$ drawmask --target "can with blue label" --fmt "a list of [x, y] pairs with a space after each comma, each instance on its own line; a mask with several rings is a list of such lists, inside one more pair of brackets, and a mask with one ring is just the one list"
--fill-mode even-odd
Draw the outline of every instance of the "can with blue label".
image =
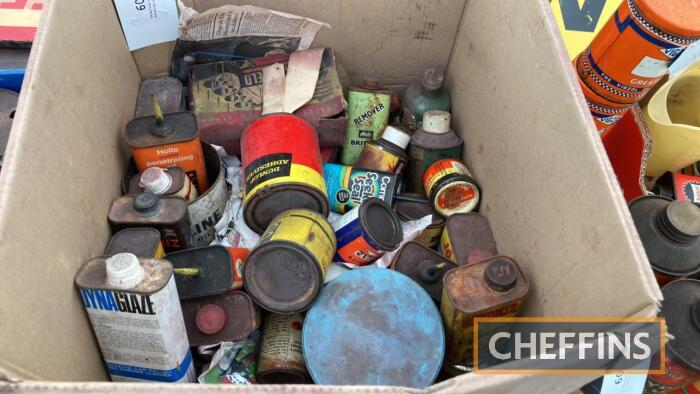
[[358, 206], [367, 198], [376, 197], [391, 205], [398, 186], [398, 174], [365, 169], [330, 163], [326, 163], [323, 168], [325, 184], [327, 188], [330, 207], [333, 212], [344, 213]]
[[175, 283], [172, 264], [165, 260], [138, 257], [130, 253], [121, 253], [110, 257], [96, 257], [86, 262], [77, 272], [75, 280], [112, 381], [173, 382], [194, 382], [196, 378], [185, 325]]

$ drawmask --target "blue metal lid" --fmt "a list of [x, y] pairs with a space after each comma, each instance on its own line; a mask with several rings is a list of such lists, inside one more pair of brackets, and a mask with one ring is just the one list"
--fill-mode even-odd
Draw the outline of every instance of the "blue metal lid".
[[330, 385], [385, 385], [424, 388], [432, 384], [440, 371], [445, 349], [445, 338], [441, 317], [431, 297], [416, 283], [407, 276], [392, 270], [380, 268], [365, 268], [346, 272], [325, 285], [316, 301], [306, 315], [302, 340], [304, 357], [310, 374], [315, 383]]

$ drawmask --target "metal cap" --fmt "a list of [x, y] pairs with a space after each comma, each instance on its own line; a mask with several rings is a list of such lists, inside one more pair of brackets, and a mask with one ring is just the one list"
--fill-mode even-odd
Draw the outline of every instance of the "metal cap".
[[381, 137], [381, 138], [396, 145], [402, 149], [405, 149], [408, 145], [411, 139], [411, 135], [400, 128], [390, 125], [385, 128]]
[[420, 267], [418, 271], [418, 275], [423, 282], [428, 283], [434, 283], [438, 281], [443, 276], [443, 272], [447, 269], [445, 264], [443, 262], [442, 266], [439, 266], [440, 263], [436, 263], [430, 260], [425, 260], [419, 264]]
[[133, 204], [135, 210], [140, 213], [153, 213], [157, 208], [159, 204], [159, 197], [151, 192], [146, 192], [138, 194], [134, 197]]
[[449, 112], [436, 110], [429, 110], [431, 111], [426, 111], [423, 115], [422, 129], [427, 132], [433, 134], [442, 134], [446, 133], [450, 131], [450, 126], [451, 116]]
[[196, 326], [201, 332], [210, 335], [215, 334], [221, 331], [226, 325], [228, 318], [226, 311], [221, 306], [214, 304], [205, 304], [197, 311], [196, 318]]
[[426, 70], [421, 83], [422, 87], [428, 90], [436, 90], [442, 87], [444, 78], [443, 72], [433, 68]]
[[107, 281], [109, 285], [119, 289], [130, 289], [138, 285], [143, 280], [145, 273], [139, 262], [138, 258], [134, 254], [128, 253], [120, 253], [108, 258], [105, 260], [106, 268], [106, 273]]
[[484, 278], [489, 287], [495, 291], [504, 292], [508, 291], [514, 287], [516, 283], [518, 275], [517, 268], [510, 261], [503, 259], [496, 259], [488, 264], [484, 272]]
[[173, 181], [171, 176], [166, 171], [159, 167], [149, 167], [140, 175], [140, 186], [146, 191], [158, 195], [164, 194], [170, 187]]
[[688, 201], [679, 201], [675, 200], [669, 204], [664, 211], [664, 214], [667, 219], [671, 229], [683, 236], [695, 238], [700, 236], [700, 208]]

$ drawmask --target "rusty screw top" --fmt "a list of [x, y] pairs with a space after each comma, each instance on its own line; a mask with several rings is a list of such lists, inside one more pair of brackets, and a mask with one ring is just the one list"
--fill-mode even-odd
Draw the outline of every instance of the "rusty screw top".
[[517, 269], [510, 261], [498, 258], [489, 263], [484, 272], [484, 278], [488, 286], [492, 289], [499, 292], [507, 292], [515, 286], [518, 275]]
[[159, 200], [158, 196], [152, 193], [148, 192], [144, 192], [139, 194], [134, 197], [133, 204], [134, 209], [141, 214], [144, 215], [154, 214], [157, 210], [159, 204]]

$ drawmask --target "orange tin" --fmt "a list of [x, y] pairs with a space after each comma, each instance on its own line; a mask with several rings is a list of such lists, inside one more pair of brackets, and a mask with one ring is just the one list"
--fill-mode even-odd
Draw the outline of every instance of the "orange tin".
[[630, 104], [622, 104], [611, 101], [599, 95], [592, 90], [582, 81], [581, 76], [577, 74], [580, 85], [596, 127], [600, 135], [619, 120], [631, 106]]

